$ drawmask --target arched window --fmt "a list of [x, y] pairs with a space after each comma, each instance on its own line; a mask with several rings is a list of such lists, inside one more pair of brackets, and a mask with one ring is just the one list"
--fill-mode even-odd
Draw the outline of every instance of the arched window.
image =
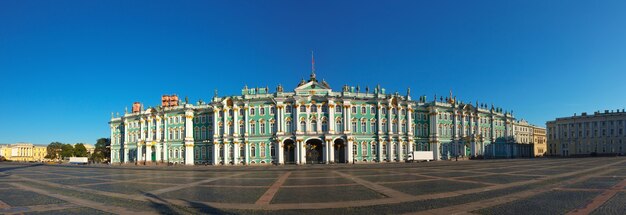
[[253, 116], [255, 115], [255, 108], [254, 107], [250, 107], [250, 115]]
[[392, 108], [392, 113], [396, 115], [397, 115], [397, 109], [396, 108]]
[[356, 120], [353, 120], [351, 124], [352, 124], [351, 130], [356, 132], [357, 130], [358, 132], [357, 128], [357, 124]]
[[371, 143], [370, 147], [371, 146], [370, 151], [371, 151], [371, 155], [373, 156], [376, 156], [377, 154], [378, 147], [377, 149], [376, 144], [377, 143]]
[[366, 114], [366, 108], [367, 107], [363, 106], [361, 108], [361, 114]]
[[306, 108], [305, 105], [300, 105], [300, 112], [306, 112]]
[[292, 133], [292, 127], [290, 119], [288, 122], [287, 120], [285, 124], [286, 128], [286, 132], [290, 133], [291, 131]]
[[357, 111], [356, 106], [352, 106], [351, 109], [352, 114], [356, 114]]
[[262, 143], [260, 146], [260, 155], [261, 157], [265, 157], [266, 155], [266, 145]]
[[375, 106], [371, 106], [370, 109], [370, 114], [375, 114], [376, 112], [376, 107]]
[[276, 128], [275, 130], [275, 123], [276, 122], [272, 121], [270, 123], [270, 134], [275, 132]]
[[239, 132], [242, 134], [246, 133], [245, 132], [245, 126], [242, 120], [241, 122], [240, 120], [239, 125]]
[[327, 111], [328, 113], [328, 106], [327, 105], [323, 105], [322, 108], [322, 112], [326, 113]]
[[271, 108], [270, 106], [270, 114], [273, 115], [276, 113], [275, 109], [276, 108], [272, 106]]
[[265, 134], [266, 130], [266, 126], [265, 122], [261, 121], [259, 122], [260, 128], [260, 132], [258, 133], [262, 134]]
[[367, 127], [366, 122], [367, 121], [363, 120], [361, 122], [361, 131], [362, 133], [366, 133], [367, 132], [366, 129]]
[[302, 131], [306, 131], [306, 123], [303, 118], [300, 123], [300, 127]]
[[244, 115], [244, 110], [245, 109], [241, 108], [239, 110], [239, 115], [242, 116]]
[[406, 123], [404, 122], [402, 123], [401, 124], [401, 130], [403, 133], [407, 133], [406, 127]]
[[285, 108], [285, 112], [289, 114], [291, 113], [291, 106], [290, 105], [286, 105]]
[[241, 145], [239, 151], [239, 155], [240, 157], [244, 157], [245, 155], [245, 146], [243, 145]]
[[315, 105], [311, 105], [311, 112], [316, 113], [317, 111], [317, 106]]
[[251, 157], [256, 157], [256, 148], [253, 144], [250, 149], [250, 153]]
[[370, 132], [373, 133], [377, 132], [376, 128], [377, 124], [376, 126], [376, 121], [374, 120], [370, 120], [370, 125], [371, 129], [370, 127]]
[[362, 152], [361, 150], [361, 155], [364, 157], [368, 155], [368, 151], [367, 144], [364, 142], [362, 142], [361, 146]]
[[316, 131], [317, 129], [317, 121], [316, 120], [312, 120], [311, 123], [311, 129], [312, 131]]
[[270, 149], [270, 154], [273, 159], [276, 155], [275, 145], [273, 144], [271, 144]]
[[342, 106], [340, 105], [336, 105], [335, 108], [335, 112], [340, 113], [342, 113]]
[[203, 126], [201, 129], [201, 138], [202, 140], [206, 139], [206, 128]]
[[253, 120], [251, 123], [250, 121], [250, 134], [254, 135], [255, 133], [256, 135], [256, 124]]
[[386, 142], [382, 144], [382, 155], [385, 156], [387, 155], [387, 144]]
[[397, 133], [397, 121], [393, 121], [392, 124], [392, 133]]
[[341, 119], [337, 119], [336, 122], [336, 131], [339, 132], [343, 131], [343, 127]]
[[387, 112], [387, 109], [384, 107], [380, 108], [382, 109], [382, 114], [385, 114], [386, 116]]
[[322, 121], [322, 131], [326, 132], [327, 130], [328, 132], [328, 125], [326, 124], [328, 124], [326, 120]]
[[383, 133], [389, 132], [388, 131], [387, 123], [384, 119], [381, 124]]
[[265, 115], [265, 108], [261, 106], [260, 108], [259, 106], [259, 114], [261, 115]]
[[205, 154], [206, 156], [206, 147], [204, 146], [201, 147], [201, 151], [200, 158], [202, 159]]

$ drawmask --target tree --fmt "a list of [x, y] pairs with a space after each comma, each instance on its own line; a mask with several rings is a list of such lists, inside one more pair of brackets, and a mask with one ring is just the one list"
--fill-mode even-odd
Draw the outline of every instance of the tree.
[[79, 157], [86, 157], [88, 156], [88, 152], [86, 148], [83, 143], [76, 143], [74, 147], [74, 156]]
[[45, 158], [52, 159], [60, 159], [63, 144], [59, 142], [51, 142], [47, 147], [47, 154], [45, 157]]
[[61, 158], [63, 159], [74, 156], [74, 147], [70, 144], [64, 144], [62, 145]]
[[105, 162], [109, 160], [110, 158], [110, 143], [111, 143], [109, 138], [101, 138], [97, 140], [93, 154], [91, 155], [91, 159], [95, 162]]

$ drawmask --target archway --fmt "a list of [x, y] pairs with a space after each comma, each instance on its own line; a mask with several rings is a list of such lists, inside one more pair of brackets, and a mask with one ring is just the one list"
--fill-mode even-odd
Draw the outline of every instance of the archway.
[[323, 163], [323, 149], [322, 140], [318, 139], [311, 139], [306, 141], [306, 163], [311, 164]]
[[334, 142], [333, 146], [334, 154], [334, 159], [336, 163], [347, 163], [346, 154], [346, 145], [343, 139], [336, 139]]
[[292, 139], [288, 139], [283, 142], [283, 147], [284, 163], [287, 164], [295, 164], [295, 151], [296, 147], [295, 143]]

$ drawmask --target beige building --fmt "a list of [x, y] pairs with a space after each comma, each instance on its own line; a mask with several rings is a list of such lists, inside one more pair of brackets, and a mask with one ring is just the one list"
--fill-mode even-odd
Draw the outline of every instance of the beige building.
[[14, 144], [6, 144], [0, 145], [0, 156], [1, 156], [8, 160], [15, 161], [44, 161], [44, 158], [47, 153], [46, 146], [33, 145], [32, 143], [16, 143]]
[[533, 129], [533, 133], [534, 151], [534, 156], [536, 157], [540, 157], [546, 155], [547, 151], [546, 132], [546, 128], [539, 127], [534, 125]]
[[570, 117], [557, 118], [553, 121], [547, 122], [547, 138], [548, 154], [556, 156], [593, 155], [623, 155], [626, 151], [626, 134], [624, 130], [626, 126], [626, 113], [623, 109], [614, 111], [605, 110], [604, 112], [596, 112], [592, 115], [583, 112], [580, 116], [575, 115]]
[[531, 145], [531, 151], [527, 152], [521, 150], [522, 156], [535, 157], [543, 156], [546, 151], [546, 143], [545, 139], [546, 129], [535, 125], [530, 124], [525, 120], [514, 121], [514, 137], [515, 143], [524, 145], [526, 144]]

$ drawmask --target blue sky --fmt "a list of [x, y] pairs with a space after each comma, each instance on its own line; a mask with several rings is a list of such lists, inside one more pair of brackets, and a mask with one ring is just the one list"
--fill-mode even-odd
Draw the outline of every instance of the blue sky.
[[108, 122], [111, 112], [121, 112], [135, 101], [144, 102], [146, 106], [157, 105], [162, 94], [176, 94], [194, 101], [211, 99], [216, 88], [221, 96], [239, 94], [243, 85], [275, 88], [279, 82], [289, 90], [310, 73], [310, 51], [314, 49], [318, 78], [324, 78], [337, 91], [345, 84], [365, 86], [380, 84], [390, 92], [405, 92], [409, 86], [415, 99], [420, 95], [447, 95], [450, 89], [462, 101], [493, 103], [534, 124], [544, 125], [545, 121], [575, 113], [626, 107], [626, 60], [626, 1], [533, 1], [288, 1], [42, 1], [2, 0], [0, 4], [0, 128], [0, 143], [23, 141], [44, 144], [54, 141], [95, 143], [96, 138], [109, 136]]

